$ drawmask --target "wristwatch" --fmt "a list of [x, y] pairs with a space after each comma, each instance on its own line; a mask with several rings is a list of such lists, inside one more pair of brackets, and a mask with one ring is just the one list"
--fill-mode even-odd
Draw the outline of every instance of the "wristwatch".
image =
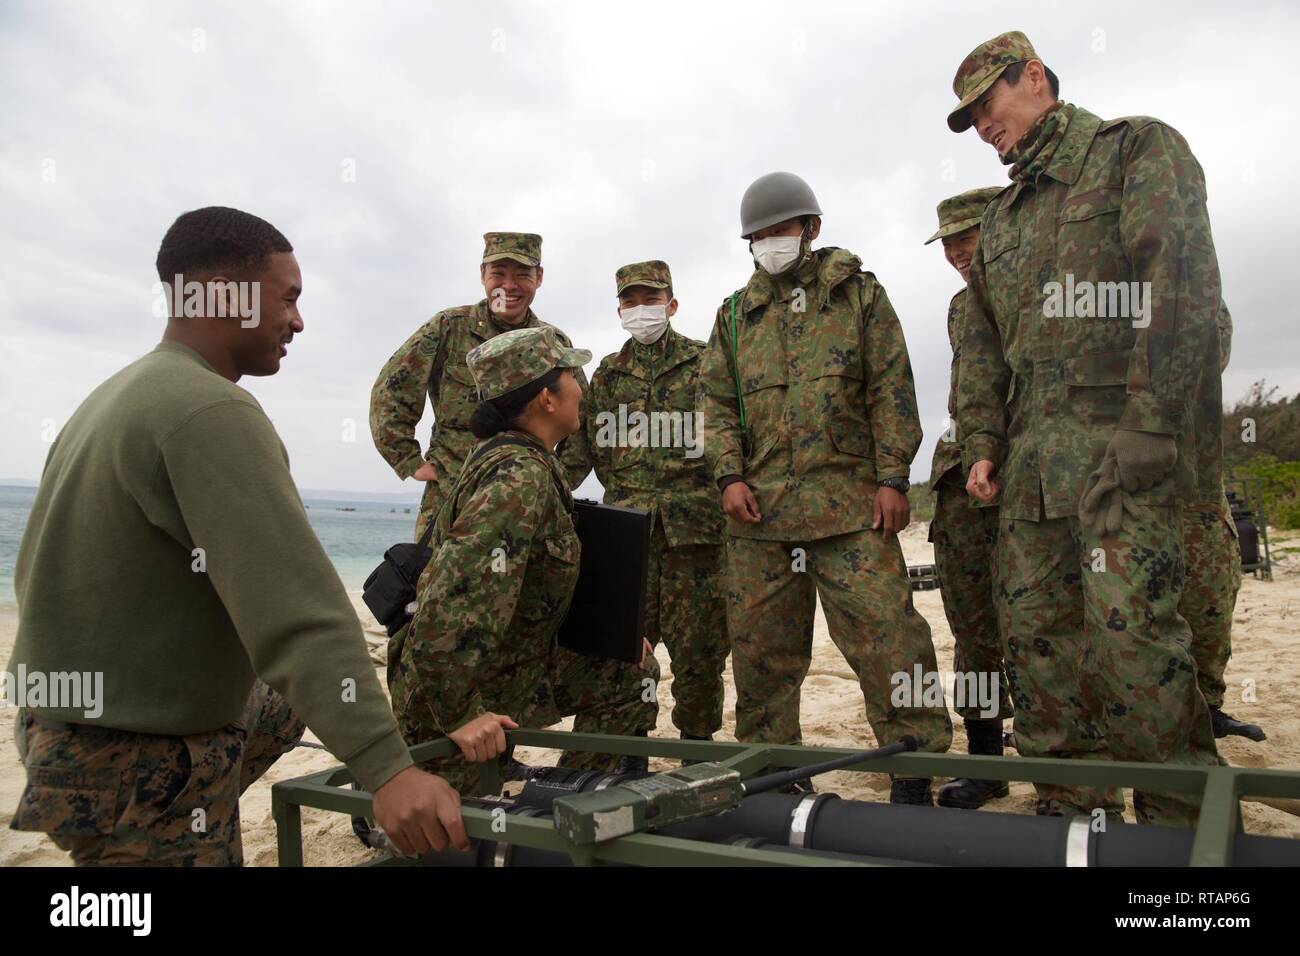
[[876, 483], [880, 486], [889, 488], [901, 494], [906, 495], [910, 488], [910, 480], [906, 477], [896, 477], [892, 478], [881, 479]]

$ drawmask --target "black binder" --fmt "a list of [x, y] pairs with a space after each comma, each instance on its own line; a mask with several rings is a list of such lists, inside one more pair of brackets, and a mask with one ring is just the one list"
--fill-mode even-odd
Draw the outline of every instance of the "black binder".
[[557, 634], [558, 645], [579, 653], [637, 664], [641, 660], [643, 640], [651, 521], [649, 511], [608, 505], [577, 498], [574, 513], [575, 528], [582, 545], [579, 578], [571, 604]]

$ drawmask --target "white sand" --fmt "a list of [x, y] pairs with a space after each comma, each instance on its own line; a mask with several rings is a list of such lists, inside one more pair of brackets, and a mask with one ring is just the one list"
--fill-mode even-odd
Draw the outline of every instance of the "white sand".
[[[1220, 753], [1235, 766], [1300, 769], [1300, 704], [1293, 690], [1300, 675], [1300, 534], [1272, 532], [1275, 565], [1273, 582], [1245, 579], [1234, 620], [1234, 655], [1225, 674], [1229, 689], [1225, 709], [1240, 719], [1261, 724], [1269, 735], [1262, 745], [1234, 737], [1219, 741]], [[817, 616], [812, 667], [803, 689], [801, 719], [806, 744], [870, 746], [873, 742], [856, 679], [830, 640], [820, 609]], [[25, 781], [13, 744], [13, 707], [0, 708], [0, 865], [66, 865], [67, 857], [42, 834], [17, 832], [7, 828]], [[300, 749], [281, 759], [241, 800], [245, 861], [252, 866], [276, 864], [275, 827], [270, 814], [270, 784], [336, 765], [337, 761], [322, 751]], [[303, 810], [305, 861], [312, 865], [351, 865], [370, 856], [352, 836], [349, 819], [339, 814]], [[818, 788], [865, 800], [887, 800], [888, 780], [882, 775], [839, 773], [819, 778]], [[931, 625], [941, 671], [952, 670], [952, 639], [937, 590], [916, 593], [916, 605]], [[1264, 805], [1243, 804], [1247, 831], [1300, 838], [1300, 817]], [[676, 737], [671, 721], [671, 667], [665, 648], [657, 650], [664, 677], [659, 686], [660, 713], [657, 736]], [[923, 523], [906, 531], [902, 541], [909, 564], [929, 564], [933, 559]], [[1032, 786], [1013, 783], [1011, 796], [986, 806], [994, 811], [1032, 813]], [[13, 613], [0, 617], [0, 660], [7, 662], [17, 629]], [[722, 739], [733, 739], [735, 695], [728, 667], [726, 713]], [[372, 634], [382, 633], [357, 596], [354, 600], [363, 623]], [[1254, 681], [1256, 701], [1241, 701], [1241, 689], [1245, 681]], [[954, 751], [966, 751], [959, 719], [955, 719]], [[550, 762], [546, 754], [521, 750], [519, 755], [533, 762]], [[374, 649], [382, 648], [382, 641], [372, 637]]]

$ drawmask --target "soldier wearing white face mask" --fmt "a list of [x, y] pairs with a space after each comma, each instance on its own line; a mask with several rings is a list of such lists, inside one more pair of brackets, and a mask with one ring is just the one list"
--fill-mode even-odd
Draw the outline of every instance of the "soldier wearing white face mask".
[[[951, 743], [951, 723], [942, 701], [928, 691], [937, 668], [929, 627], [914, 607], [901, 547], [895, 535], [909, 524], [909, 471], [922, 437], [907, 346], [898, 320], [881, 283], [847, 249], [811, 247], [820, 234], [822, 211], [808, 183], [792, 173], [776, 171], [754, 181], [741, 199], [741, 238], [748, 241], [755, 266], [745, 286], [721, 302], [700, 374], [699, 404], [705, 416], [705, 455], [728, 517], [726, 564], [727, 613], [737, 694], [736, 735], [739, 741], [783, 744], [800, 742], [800, 692], [811, 663], [817, 600], [824, 610], [830, 636], [857, 677], [874, 737], [883, 746], [912, 736], [922, 751], [941, 752]], [[899, 775], [890, 790], [893, 803], [932, 804], [930, 779]]]
[[673, 331], [668, 322], [677, 310], [668, 265], [658, 260], [622, 266], [616, 273], [620, 320], [631, 337], [620, 351], [605, 357], [593, 377], [587, 401], [586, 427], [595, 471], [605, 490], [606, 504], [648, 509], [653, 515], [646, 613], [646, 637], [653, 645], [663, 638], [671, 658], [674, 723], [684, 739], [709, 739], [722, 725], [724, 667], [729, 648], [721, 583], [722, 561], [722, 519], [713, 482], [703, 460], [701, 421], [695, 406], [696, 381], [705, 345]]

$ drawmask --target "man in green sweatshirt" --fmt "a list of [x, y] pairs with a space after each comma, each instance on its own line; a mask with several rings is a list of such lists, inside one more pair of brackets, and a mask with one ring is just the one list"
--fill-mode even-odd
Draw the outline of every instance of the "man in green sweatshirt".
[[456, 792], [445, 781], [414, 768], [370, 662], [354, 609], [306, 517], [278, 435], [256, 399], [235, 384], [242, 375], [273, 375], [303, 323], [296, 306], [303, 281], [290, 244], [272, 224], [239, 210], [212, 206], [181, 215], [164, 236], [157, 260], [158, 275], [170, 292], [169, 320], [160, 346], [98, 386], [74, 413], [51, 449], [15, 565], [20, 627], [5, 683], [20, 705], [15, 737], [28, 779], [11, 827], [45, 832], [79, 864], [234, 865], [241, 864], [238, 795], [301, 737], [304, 720], [374, 798], [374, 816], [400, 850], [409, 853], [467, 845]]

